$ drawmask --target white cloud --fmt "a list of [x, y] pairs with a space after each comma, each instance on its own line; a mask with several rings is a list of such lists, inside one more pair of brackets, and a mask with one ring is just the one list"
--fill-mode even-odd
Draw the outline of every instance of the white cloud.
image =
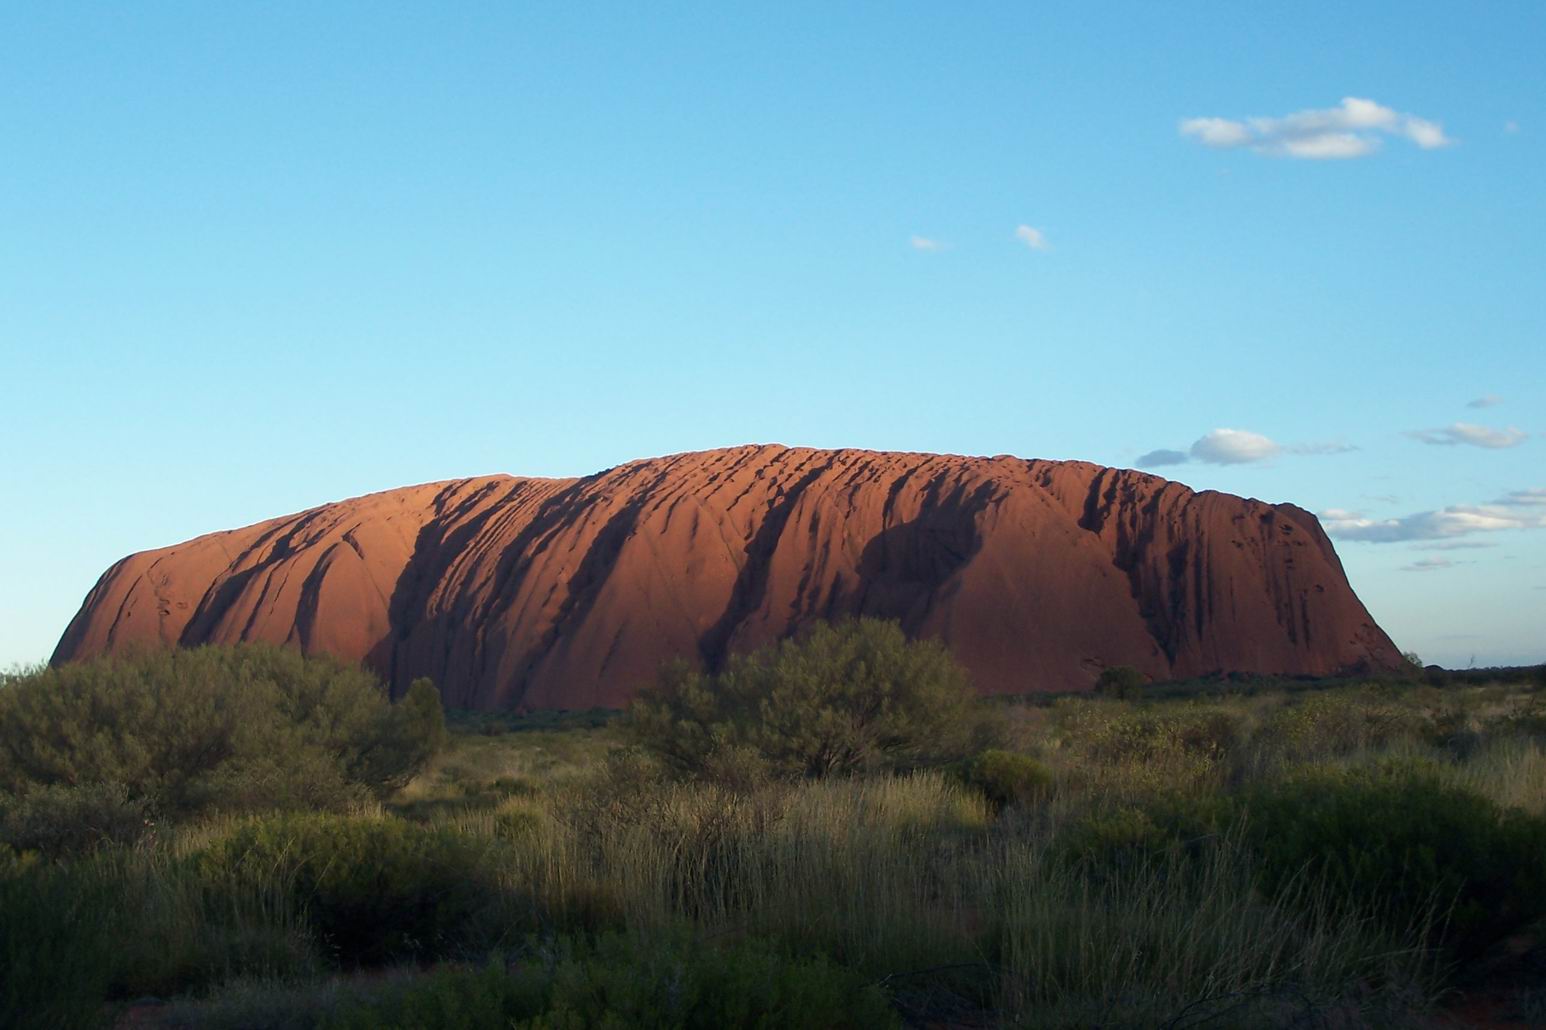
[[1275, 142], [1268, 147], [1255, 147], [1259, 152], [1300, 159], [1319, 160], [1333, 160], [1357, 158], [1369, 155], [1379, 149], [1380, 144], [1377, 138], [1350, 133], [1318, 133], [1313, 135], [1283, 139]]
[[1486, 549], [1499, 546], [1494, 542], [1453, 541], [1435, 541], [1414, 544], [1412, 549], [1422, 551], [1444, 551]]
[[1189, 118], [1179, 122], [1179, 132], [1209, 147], [1223, 149], [1246, 148], [1263, 155], [1315, 160], [1362, 158], [1378, 150], [1385, 136], [1405, 139], [1424, 150], [1450, 146], [1453, 142], [1436, 122], [1408, 114], [1402, 114], [1366, 98], [1345, 97], [1337, 108], [1303, 110], [1281, 117], [1254, 117], [1238, 120], [1215, 117]]
[[1185, 464], [1192, 461], [1223, 465], [1245, 464], [1266, 461], [1283, 454], [1314, 456], [1341, 454], [1358, 450], [1357, 446], [1341, 442], [1315, 442], [1282, 446], [1264, 435], [1240, 429], [1222, 428], [1210, 431], [1195, 441], [1187, 451], [1163, 448], [1153, 450], [1139, 457], [1136, 462], [1137, 467], [1146, 468]]
[[1015, 230], [1015, 237], [1024, 243], [1030, 248], [1036, 250], [1046, 250], [1051, 249], [1042, 231], [1029, 225], [1021, 224]]
[[1378, 520], [1367, 518], [1358, 512], [1328, 508], [1318, 516], [1328, 535], [1340, 539], [1382, 543], [1413, 541], [1443, 541], [1475, 534], [1509, 530], [1546, 529], [1546, 504], [1538, 511], [1525, 504], [1495, 504], [1491, 505], [1456, 505], [1433, 511], [1418, 512], [1404, 517]]
[[1467, 403], [1466, 407], [1472, 409], [1483, 409], [1493, 407], [1503, 403], [1503, 398], [1495, 394], [1487, 394], [1472, 400]]
[[1267, 437], [1249, 431], [1226, 428], [1219, 428], [1211, 431], [1193, 443], [1189, 451], [1191, 458], [1205, 463], [1229, 465], [1264, 461], [1278, 455], [1282, 448]]
[[1429, 445], [1449, 446], [1462, 444], [1491, 449], [1505, 449], [1521, 444], [1529, 435], [1515, 427], [1499, 429], [1461, 422], [1457, 422], [1441, 429], [1409, 431], [1407, 435]]
[[1183, 120], [1179, 127], [1183, 135], [1191, 135], [1207, 146], [1218, 148], [1228, 148], [1250, 144], [1253, 139], [1252, 134], [1242, 122], [1216, 117], [1202, 117]]
[[1453, 141], [1444, 134], [1442, 127], [1437, 123], [1408, 115], [1400, 131], [1408, 138], [1422, 149], [1437, 149], [1451, 145]]
[[942, 241], [914, 234], [910, 239], [910, 246], [916, 250], [928, 252], [940, 251], [948, 248], [948, 244]]

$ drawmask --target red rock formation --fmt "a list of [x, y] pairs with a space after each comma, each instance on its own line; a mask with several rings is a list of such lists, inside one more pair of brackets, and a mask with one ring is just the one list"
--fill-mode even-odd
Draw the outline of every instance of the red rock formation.
[[432, 676], [452, 706], [489, 709], [618, 706], [675, 655], [709, 663], [782, 637], [808, 620], [860, 613], [900, 619], [909, 633], [943, 638], [987, 693], [1088, 688], [1106, 665], [1129, 664], [1161, 680], [1224, 671], [1321, 675], [1398, 666], [1401, 656], [1356, 598], [1317, 519], [1300, 508], [1193, 490], [1148, 474], [1073, 462], [748, 446], [637, 461], [580, 480], [485, 477], [387, 491], [128, 557], [107, 570], [71, 623], [54, 654], [55, 662], [137, 646], [265, 640], [367, 661], [399, 689], [415, 676]]

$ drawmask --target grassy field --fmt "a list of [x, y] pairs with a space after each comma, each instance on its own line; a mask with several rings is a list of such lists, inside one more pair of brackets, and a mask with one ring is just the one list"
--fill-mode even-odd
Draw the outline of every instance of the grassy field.
[[57, 861], [31, 854], [0, 858], [1, 1025], [232, 1027], [681, 1026], [1371, 1027], [1441, 1025], [1460, 998], [1484, 997], [1501, 1018], [1546, 1018], [1536, 933], [1546, 905], [1546, 698], [1534, 671], [1411, 682], [1278, 683], [1254, 681], [1169, 685], [1128, 700], [1068, 697], [985, 701], [1000, 744], [993, 760], [891, 775], [729, 785], [670, 777], [602, 711], [532, 718], [453, 715], [451, 744], [395, 795], [339, 813], [206, 818], [160, 827], [137, 843]]

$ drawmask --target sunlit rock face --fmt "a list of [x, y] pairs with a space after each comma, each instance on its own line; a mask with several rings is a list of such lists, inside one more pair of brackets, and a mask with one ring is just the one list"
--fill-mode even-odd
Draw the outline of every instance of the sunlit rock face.
[[1224, 672], [1324, 675], [1399, 667], [1400, 655], [1352, 591], [1331, 544], [1313, 516], [1298, 508], [1191, 489], [1152, 475], [1076, 462], [747, 446], [636, 461], [578, 480], [492, 476], [403, 488], [337, 503], [125, 558], [104, 573], [57, 646], [55, 662], [132, 648], [262, 640], [363, 660], [400, 690], [415, 676], [431, 676], [451, 706], [482, 709], [617, 706], [651, 681], [664, 660], [679, 657], [708, 666], [791, 633], [812, 620], [863, 614], [898, 619], [910, 634], [946, 642], [986, 693], [1085, 689], [1107, 665], [1130, 664], [1158, 680]]

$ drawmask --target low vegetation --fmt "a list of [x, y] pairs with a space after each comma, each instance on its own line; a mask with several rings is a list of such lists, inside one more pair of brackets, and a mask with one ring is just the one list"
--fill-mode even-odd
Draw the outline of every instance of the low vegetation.
[[[1112, 695], [972, 701], [948, 656], [885, 625], [860, 622], [816, 629], [808, 638], [734, 661], [715, 678], [676, 668], [628, 714], [452, 715], [449, 736], [427, 683], [394, 705], [358, 671], [267, 649], [187, 652], [27, 673], [0, 687], [0, 1026], [112, 1026], [138, 998], [137, 1024], [169, 1027], [804, 1026], [1252, 1027], [1428, 1025], [1456, 992], [1492, 985], [1503, 1018], [1532, 1019], [1541, 1002], [1506, 974], [1536, 944], [1546, 909], [1546, 695], [1531, 674], [1369, 682], [1147, 684]], [[182, 744], [156, 736], [174, 718], [184, 719]], [[182, 715], [159, 710], [163, 695], [192, 705]], [[290, 768], [307, 768], [326, 789], [306, 787]], [[193, 737], [224, 746], [175, 752]]]
[[971, 741], [975, 695], [966, 675], [940, 643], [908, 641], [897, 624], [867, 618], [839, 625], [819, 624], [804, 635], [746, 655], [733, 656], [722, 671], [711, 675], [679, 662], [667, 666], [658, 685], [631, 705], [626, 723], [630, 736], [677, 772], [701, 777], [744, 776], [758, 770], [783, 779], [895, 772], [935, 764], [961, 752]]
[[336, 811], [390, 795], [404, 786], [447, 740], [438, 693], [428, 680], [416, 681], [395, 706], [375, 678], [357, 667], [272, 646], [245, 645], [99, 659], [13, 677], [0, 690], [0, 795], [6, 837], [24, 850], [80, 850], [102, 843], [133, 843], [159, 820], [277, 810]]

